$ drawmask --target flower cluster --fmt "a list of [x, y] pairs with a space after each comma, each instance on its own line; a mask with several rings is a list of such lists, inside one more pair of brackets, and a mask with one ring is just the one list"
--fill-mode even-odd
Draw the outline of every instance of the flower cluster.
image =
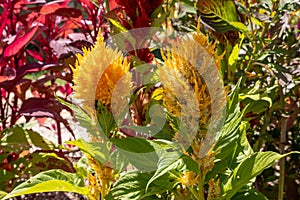
[[[187, 121], [187, 127], [193, 128], [194, 127], [199, 127], [197, 137], [195, 138], [200, 139], [205, 137], [206, 126], [212, 113], [211, 106], [212, 99], [206, 81], [203, 77], [203, 73], [207, 71], [207, 68], [212, 65], [211, 61], [208, 59], [211, 55], [216, 58], [214, 64], [219, 68], [221, 56], [218, 57], [215, 53], [213, 49], [215, 45], [207, 43], [207, 38], [201, 34], [194, 35], [194, 40], [190, 39], [185, 40], [179, 44], [173, 45], [173, 48], [167, 51], [166, 55], [162, 55], [165, 66], [164, 68], [160, 67], [160, 77], [163, 83], [165, 92], [164, 94], [165, 105], [170, 114], [178, 117], [182, 117], [182, 119]], [[188, 130], [190, 132], [196, 130]]]
[[73, 80], [74, 84], [73, 88], [75, 91], [75, 97], [82, 100], [83, 108], [94, 108], [95, 100], [100, 100], [101, 103], [108, 108], [110, 107], [111, 103], [111, 97], [115, 86], [118, 82], [123, 76], [128, 78], [122, 78], [122, 81], [128, 82], [119, 85], [127, 85], [121, 91], [127, 94], [130, 87], [126, 87], [130, 84], [130, 79], [131, 75], [128, 73], [129, 69], [129, 65], [126, 59], [122, 56], [121, 52], [112, 49], [106, 46], [101, 36], [98, 36], [97, 42], [93, 48], [89, 49], [83, 49], [83, 55], [79, 54], [77, 56], [77, 60], [76, 65], [72, 67], [73, 73]]
[[197, 176], [195, 172], [191, 171], [188, 171], [184, 172], [183, 176], [179, 177], [179, 181], [182, 185], [187, 186], [192, 186], [196, 184], [197, 184], [199, 176]]
[[[176, 127], [178, 124], [171, 122], [171, 126], [175, 128], [176, 132], [173, 139], [187, 148], [190, 143], [193, 150], [191, 157], [202, 166], [204, 166], [203, 173], [205, 174], [213, 167], [214, 153], [211, 152], [216, 138], [214, 130], [211, 125], [222, 117], [222, 108], [225, 104], [226, 98], [220, 91], [220, 85], [216, 77], [212, 77], [212, 74], [219, 74], [220, 62], [223, 56], [218, 56], [215, 51], [215, 44], [209, 43], [206, 36], [199, 32], [194, 34], [192, 39], [187, 39], [175, 44], [172, 49], [168, 49], [166, 53], [162, 53], [162, 57], [165, 65], [164, 67], [159, 67], [160, 73], [160, 78], [163, 84], [164, 91], [163, 94], [165, 107], [171, 115], [181, 118], [180, 126], [185, 128]], [[212, 70], [216, 67], [216, 71]]]

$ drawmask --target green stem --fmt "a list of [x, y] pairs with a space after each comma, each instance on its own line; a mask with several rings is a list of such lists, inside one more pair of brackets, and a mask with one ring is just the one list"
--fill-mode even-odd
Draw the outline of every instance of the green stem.
[[111, 11], [110, 10], [109, 0], [105, 0], [105, 2], [107, 13]]
[[107, 188], [107, 184], [105, 183], [102, 184], [101, 193], [101, 200], [104, 200], [106, 195], [107, 195], [107, 190], [106, 192]]
[[199, 194], [197, 199], [199, 200], [203, 200], [205, 199], [204, 196], [204, 192], [203, 187], [204, 189], [204, 183], [205, 175], [202, 175], [202, 172], [200, 172], [198, 184], [198, 194]]
[[[281, 158], [280, 161], [280, 173], [278, 187], [278, 200], [279, 200], [283, 199], [284, 195], [285, 176], [285, 158]], [[285, 151], [284, 150], [286, 140], [287, 124], [287, 117], [283, 115], [281, 119], [281, 136], [280, 140], [279, 149], [281, 154], [284, 154]], [[282, 86], [279, 86], [280, 92], [280, 99], [283, 112], [284, 112], [285, 108], [285, 104], [283, 90]]]
[[199, 193], [195, 190], [193, 186], [192, 186], [190, 187], [189, 188], [189, 189], [195, 198], [195, 199], [200, 200], [202, 200], [201, 196], [200, 198], [200, 193]]

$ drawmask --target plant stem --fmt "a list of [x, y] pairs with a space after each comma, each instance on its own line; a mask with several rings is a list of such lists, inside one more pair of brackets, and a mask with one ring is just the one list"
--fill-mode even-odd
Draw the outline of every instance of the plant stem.
[[106, 9], [107, 13], [110, 12], [110, 7], [109, 0], [105, 0]]
[[14, 94], [13, 103], [12, 111], [11, 115], [11, 119], [10, 126], [12, 126], [16, 124], [17, 119], [16, 114], [17, 116], [18, 102], [18, 98], [16, 94]]
[[[193, 188], [193, 186], [189, 187], [189, 189], [193, 195], [197, 200], [202, 200], [202, 198], [200, 198], [200, 196], [198, 192]], [[203, 198], [203, 200], [204, 200], [204, 199]]]
[[61, 130], [60, 123], [57, 119], [56, 124], [57, 122], [57, 130], [58, 140], [58, 144], [61, 145], [62, 143], [62, 139]]
[[0, 131], [6, 128], [6, 123], [4, 110], [5, 110], [2, 100], [2, 97], [4, 100], [4, 97], [1, 96], [0, 105], [1, 115], [0, 116], [0, 120], [2, 124], [2, 128], [0, 128]]
[[[285, 176], [285, 158], [281, 158], [280, 161], [280, 172], [278, 190], [278, 200], [279, 200], [283, 199], [284, 195]], [[287, 117], [283, 114], [281, 120], [281, 135], [280, 142], [279, 146], [280, 154], [284, 154], [284, 149], [286, 140], [287, 124]], [[279, 87], [280, 91], [280, 95], [281, 105], [284, 113], [285, 107], [284, 95], [282, 86]]]
[[204, 190], [203, 192], [204, 183], [205, 175], [202, 174], [202, 172], [200, 172], [198, 184], [198, 195], [197, 200], [202, 200], [206, 199], [204, 197]]

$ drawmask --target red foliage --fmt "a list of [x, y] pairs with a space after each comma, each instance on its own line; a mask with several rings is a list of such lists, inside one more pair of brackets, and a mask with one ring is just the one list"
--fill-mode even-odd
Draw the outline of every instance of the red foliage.
[[[103, 18], [105, 10], [102, 1], [99, 0], [99, 6], [95, 6], [93, 2], [89, 0], [57, 0], [53, 1], [39, 0], [0, 0], [0, 93], [1, 97], [0, 104], [0, 131], [10, 127], [18, 123], [21, 118], [27, 121], [34, 119], [43, 127], [46, 118], [53, 118], [53, 127], [57, 127], [58, 143], [62, 143], [60, 124], [63, 124], [70, 133], [74, 135], [67, 120], [61, 114], [64, 109], [72, 114], [72, 110], [58, 102], [54, 95], [58, 95], [66, 100], [72, 91], [70, 84], [72, 80], [72, 75], [68, 65], [75, 63], [75, 58], [74, 54], [80, 52], [83, 46], [90, 46], [96, 39], [99, 30], [104, 30], [102, 35], [107, 36], [107, 29]], [[48, 153], [55, 153], [67, 162], [59, 162], [53, 160], [49, 160], [35, 164], [38, 169], [35, 173], [42, 170], [58, 168], [74, 172], [75, 170], [69, 160], [62, 154], [61, 150], [55, 149]], [[3, 170], [9, 171], [19, 176], [21, 171], [14, 167], [15, 163], [24, 163], [19, 159], [25, 159], [18, 156], [22, 151], [4, 156], [5, 152], [0, 149], [0, 153], [2, 160], [0, 158], [0, 172]], [[4, 183], [9, 188], [17, 180], [11, 179], [0, 183], [0, 190]], [[25, 156], [27, 160], [33, 159], [31, 155], [37, 156], [41, 152], [36, 151]]]
[[[152, 1], [148, 0], [116, 0], [116, 3], [121, 6], [124, 10], [125, 12], [133, 22], [142, 17], [143, 18], [148, 17], [149, 19], [151, 15], [155, 9], [159, 7], [162, 2], [162, 0], [156, 0]], [[144, 11], [144, 15], [143, 13]]]
[[[68, 66], [74, 63], [75, 59], [74, 54], [80, 52], [83, 46], [90, 46], [96, 39], [98, 30], [101, 29], [104, 22], [103, 15], [105, 11], [101, 1], [99, 1], [99, 7], [89, 0], [59, 0], [48, 2], [44, 0], [1, 0], [0, 5], [2, 12], [0, 18], [1, 22], [0, 27], [0, 52], [2, 52], [0, 59], [0, 76], [1, 98], [0, 111], [1, 109], [1, 120], [0, 130], [15, 124], [22, 113], [20, 110], [20, 102], [24, 104], [26, 101], [26, 91], [31, 90], [33, 96], [45, 99], [53, 99], [58, 90], [65, 97], [70, 96], [71, 90], [69, 84], [62, 85], [56, 84], [56, 79], [61, 79], [67, 82], [71, 82], [71, 72]], [[23, 77], [28, 74], [43, 71], [43, 77], [34, 81]], [[30, 105], [38, 110], [51, 109], [47, 107], [45, 108], [41, 105]], [[29, 120], [30, 117], [39, 117], [34, 114], [26, 114]], [[11, 113], [7, 112], [7, 108], [12, 108], [15, 112]], [[57, 115], [54, 120], [59, 121], [61, 120]], [[13, 95], [15, 96], [13, 100], [7, 98]]]
[[[127, 18], [123, 15], [118, 15], [119, 19], [124, 27], [129, 30], [134, 29], [146, 27], [151, 27], [151, 16], [154, 10], [158, 8], [162, 3], [162, 0], [157, 0], [153, 1], [147, 0], [116, 0], [116, 3], [123, 9], [126, 14], [128, 18]], [[136, 56], [141, 60], [147, 63], [149, 63], [152, 61], [154, 56], [151, 53], [149, 49], [149, 44], [147, 44], [142, 47], [139, 44], [134, 48], [139, 50], [135, 51], [130, 51], [130, 54]], [[136, 43], [141, 43], [139, 36], [135, 34], [135, 38], [138, 42]], [[144, 33], [141, 35], [144, 36]]]
[[24, 35], [15, 37], [14, 41], [5, 48], [3, 56], [5, 57], [9, 57], [13, 56], [19, 52], [21, 52], [19, 51], [30, 42], [36, 33], [38, 29], [38, 26], [36, 26], [32, 28], [26, 33]]

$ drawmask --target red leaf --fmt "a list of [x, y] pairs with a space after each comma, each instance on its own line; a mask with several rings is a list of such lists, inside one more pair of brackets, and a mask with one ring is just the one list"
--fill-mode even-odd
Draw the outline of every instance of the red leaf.
[[9, 67], [5, 67], [3, 71], [0, 75], [0, 83], [8, 80], [13, 80], [16, 76], [16, 71], [15, 69], [8, 66]]
[[110, 11], [111, 10], [113, 10], [118, 7], [118, 5], [115, 0], [109, 0]]
[[28, 89], [31, 85], [31, 80], [29, 79], [22, 79], [22, 80], [18, 82], [18, 83], [14, 88], [13, 90], [14, 92], [17, 96], [17, 97], [23, 101], [25, 101], [26, 97], [26, 92], [23, 92], [28, 90]]
[[45, 15], [54, 13], [54, 12], [60, 8], [64, 8], [65, 7], [57, 3], [49, 2], [51, 3], [48, 3], [44, 5], [43, 6], [40, 11], [40, 15], [41, 14]]
[[17, 0], [19, 1], [15, 1], [14, 8], [15, 9], [22, 9], [20, 10], [25, 9], [26, 6], [37, 2], [31, 2], [27, 0]]
[[9, 57], [14, 55], [18, 53], [23, 47], [27, 45], [34, 36], [36, 33], [38, 29], [38, 26], [34, 26], [36, 27], [31, 28], [26, 34], [20, 37], [18, 37], [9, 45], [5, 48], [4, 52], [3, 57]]
[[62, 110], [66, 110], [72, 114], [72, 109], [60, 103], [55, 99], [37, 98], [29, 98], [24, 101], [19, 111], [19, 115], [18, 117], [24, 116], [28, 118], [34, 117], [37, 118], [44, 117], [48, 117], [60, 122], [64, 124], [64, 125], [70, 132], [75, 139], [75, 135], [74, 135], [72, 130], [69, 125], [67, 120], [63, 118], [60, 114]]
[[92, 11], [93, 9], [94, 11], [94, 3], [93, 5], [92, 1], [88, 0], [80, 0], [81, 3], [86, 5], [88, 8], [88, 9]]
[[65, 67], [63, 64], [55, 63], [42, 64], [36, 63], [31, 63], [24, 65], [19, 68], [17, 68], [16, 73], [16, 77], [12, 80], [8, 80], [1, 83], [0, 84], [1, 88], [3, 87], [6, 91], [10, 92], [21, 80], [26, 74], [40, 71], [45, 70], [50, 70], [57, 71], [61, 70]]
[[72, 114], [72, 110], [68, 107], [62, 104], [55, 99], [41, 98], [27, 98], [23, 103], [19, 111], [19, 115], [21, 116], [36, 117], [49, 117], [59, 121], [65, 124], [68, 124], [67, 120], [63, 118], [60, 114], [62, 110], [66, 110]]
[[[8, 16], [9, 13], [6, 5], [4, 5], [4, 10], [2, 14], [0, 16], [1, 25], [0, 26], [0, 33], [4, 33], [3, 32], [3, 31], [6, 25], [9, 21]], [[2, 34], [0, 35], [0, 39], [2, 39]]]
[[35, 59], [39, 61], [44, 61], [44, 57], [43, 59], [42, 55], [35, 51], [31, 50], [28, 49], [26, 52]]
[[62, 7], [60, 8], [59, 8], [54, 12], [56, 15], [63, 16], [70, 18], [71, 17], [76, 18], [80, 16], [82, 15], [80, 14], [82, 14], [80, 10], [74, 8], [68, 7]]

